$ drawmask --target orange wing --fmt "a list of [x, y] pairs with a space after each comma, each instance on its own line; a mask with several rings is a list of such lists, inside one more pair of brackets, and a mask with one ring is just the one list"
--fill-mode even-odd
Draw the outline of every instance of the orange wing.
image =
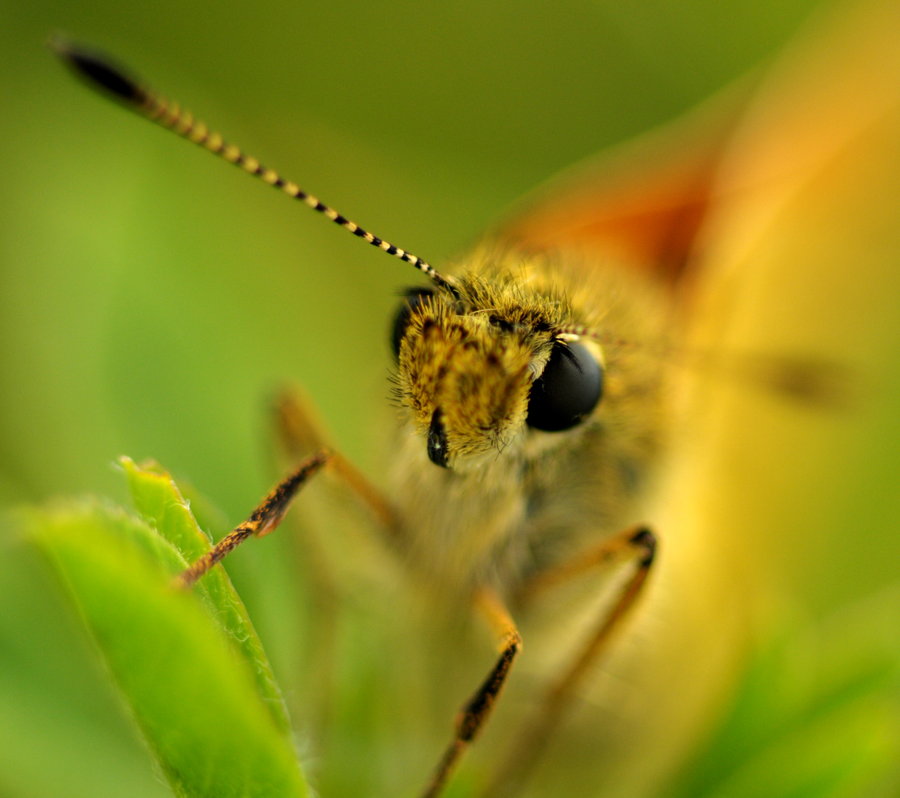
[[720, 161], [748, 93], [740, 88], [733, 88], [680, 119], [628, 144], [575, 166], [537, 190], [509, 215], [496, 232], [503, 241], [533, 251], [573, 248], [616, 258], [634, 267], [651, 272], [673, 288], [682, 284], [690, 271], [691, 255], [714, 199], [713, 193]]

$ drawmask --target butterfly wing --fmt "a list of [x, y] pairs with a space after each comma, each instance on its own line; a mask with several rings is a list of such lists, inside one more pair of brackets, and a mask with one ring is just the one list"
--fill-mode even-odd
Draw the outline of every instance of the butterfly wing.
[[704, 224], [715, 203], [718, 169], [749, 91], [742, 82], [726, 90], [679, 119], [626, 144], [580, 163], [537, 189], [512, 210], [498, 228], [498, 238], [529, 251], [573, 250], [617, 261], [655, 276], [672, 288], [687, 283], [694, 269], [691, 260]]

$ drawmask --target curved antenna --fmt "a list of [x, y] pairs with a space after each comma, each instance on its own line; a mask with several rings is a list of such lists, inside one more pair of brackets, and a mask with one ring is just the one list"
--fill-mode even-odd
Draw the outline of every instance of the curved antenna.
[[320, 213], [349, 232], [381, 250], [406, 262], [423, 272], [439, 287], [447, 289], [458, 298], [458, 292], [452, 280], [442, 275], [431, 265], [417, 256], [369, 232], [273, 170], [264, 166], [254, 157], [246, 154], [238, 147], [225, 141], [219, 133], [209, 129], [205, 123], [195, 119], [192, 113], [141, 85], [101, 55], [76, 45], [59, 35], [53, 35], [48, 44], [56, 54], [93, 88], [102, 92], [143, 117], [173, 132], [231, 163]]

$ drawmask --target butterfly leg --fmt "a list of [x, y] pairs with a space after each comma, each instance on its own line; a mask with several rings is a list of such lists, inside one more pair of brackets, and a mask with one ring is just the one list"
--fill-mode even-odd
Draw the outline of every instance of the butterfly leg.
[[306, 482], [331, 459], [332, 455], [326, 450], [322, 450], [304, 461], [270, 492], [253, 511], [248, 518], [236, 527], [177, 577], [176, 581], [179, 586], [188, 587], [192, 585], [231, 551], [251, 536], [261, 536], [274, 530], [281, 521], [295, 495]]
[[574, 658], [551, 685], [544, 697], [537, 714], [514, 743], [512, 755], [498, 772], [485, 796], [497, 797], [514, 795], [522, 786], [565, 712], [577, 687], [593, 664], [606, 648], [610, 639], [641, 594], [655, 558], [657, 543], [655, 535], [646, 527], [636, 526], [628, 528], [577, 556], [539, 574], [525, 586], [522, 597], [529, 600], [546, 590], [599, 567], [608, 567], [626, 557], [634, 563], [632, 572], [621, 588], [611, 607], [606, 607], [598, 623]]
[[499, 597], [492, 590], [482, 589], [475, 594], [475, 607], [491, 625], [499, 641], [499, 656], [486, 678], [462, 708], [456, 720], [454, 738], [446, 749], [425, 789], [421, 794], [421, 798], [434, 798], [440, 794], [463, 754], [475, 738], [487, 719], [508, 676], [511, 667], [522, 646], [521, 637], [515, 624]]

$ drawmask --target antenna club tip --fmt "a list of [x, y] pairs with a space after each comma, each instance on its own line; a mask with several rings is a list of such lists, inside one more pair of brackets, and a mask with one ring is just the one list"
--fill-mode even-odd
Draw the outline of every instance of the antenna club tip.
[[132, 105], [139, 105], [145, 102], [147, 97], [146, 92], [131, 78], [102, 54], [77, 44], [60, 32], [54, 32], [47, 38], [47, 46], [81, 78], [94, 88], [104, 92], [120, 101]]

